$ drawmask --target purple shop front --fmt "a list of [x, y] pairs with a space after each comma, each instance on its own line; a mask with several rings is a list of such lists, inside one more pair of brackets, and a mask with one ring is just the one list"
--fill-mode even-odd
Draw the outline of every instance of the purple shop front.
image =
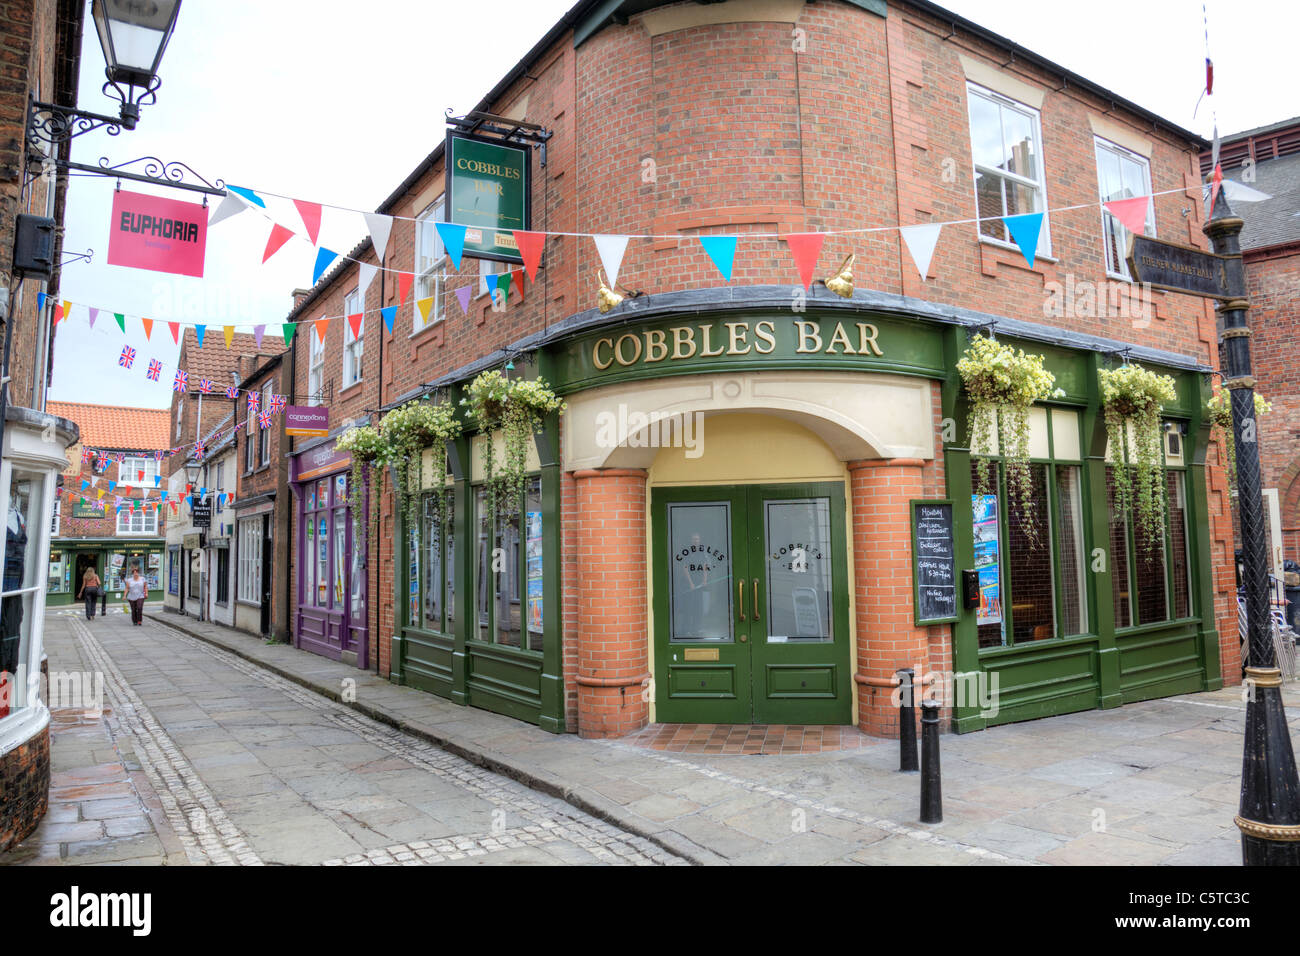
[[357, 534], [348, 503], [351, 457], [346, 451], [338, 451], [333, 440], [292, 456], [290, 478], [297, 505], [297, 602], [293, 628], [295, 646], [363, 668], [368, 667], [369, 648], [366, 622], [367, 566], [364, 544]]

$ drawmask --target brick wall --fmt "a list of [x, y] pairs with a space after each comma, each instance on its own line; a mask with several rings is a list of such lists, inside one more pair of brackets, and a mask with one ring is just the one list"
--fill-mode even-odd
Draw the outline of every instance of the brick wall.
[[0, 757], [0, 853], [6, 850], [29, 835], [37, 826], [47, 811], [50, 779], [50, 739], [48, 726], [37, 735]]

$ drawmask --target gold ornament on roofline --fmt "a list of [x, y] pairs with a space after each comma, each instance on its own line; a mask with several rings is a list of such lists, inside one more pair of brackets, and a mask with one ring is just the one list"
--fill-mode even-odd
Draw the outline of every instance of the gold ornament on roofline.
[[599, 311], [603, 314], [607, 313], [621, 303], [624, 297], [611, 289], [606, 285], [602, 270], [598, 270], [598, 278], [600, 285], [597, 295]]
[[832, 292], [844, 298], [851, 298], [854, 291], [852, 268], [855, 260], [855, 254], [850, 253], [845, 259], [836, 274], [824, 280], [823, 284]]

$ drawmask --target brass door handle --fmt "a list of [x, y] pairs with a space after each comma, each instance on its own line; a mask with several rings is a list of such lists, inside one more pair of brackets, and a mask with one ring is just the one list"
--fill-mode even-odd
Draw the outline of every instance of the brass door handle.
[[761, 620], [759, 608], [758, 581], [758, 577], [752, 578], [753, 590], [752, 598], [753, 602], [753, 620], [756, 622]]
[[745, 622], [746, 620], [744, 598], [744, 581], [743, 578], [738, 580], [738, 590], [739, 588], [738, 604], [740, 611], [740, 621]]

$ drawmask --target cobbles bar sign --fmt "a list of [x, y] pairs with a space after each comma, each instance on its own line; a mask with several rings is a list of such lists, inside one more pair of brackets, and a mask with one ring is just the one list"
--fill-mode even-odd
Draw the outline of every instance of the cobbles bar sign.
[[466, 256], [513, 263], [523, 263], [512, 230], [530, 230], [530, 147], [471, 137], [448, 132], [445, 151], [446, 195], [450, 197], [450, 205], [446, 212], [447, 221], [466, 227], [463, 252]]
[[119, 190], [114, 194], [107, 261], [111, 264], [198, 277], [204, 274], [207, 220], [207, 208], [198, 204]]

